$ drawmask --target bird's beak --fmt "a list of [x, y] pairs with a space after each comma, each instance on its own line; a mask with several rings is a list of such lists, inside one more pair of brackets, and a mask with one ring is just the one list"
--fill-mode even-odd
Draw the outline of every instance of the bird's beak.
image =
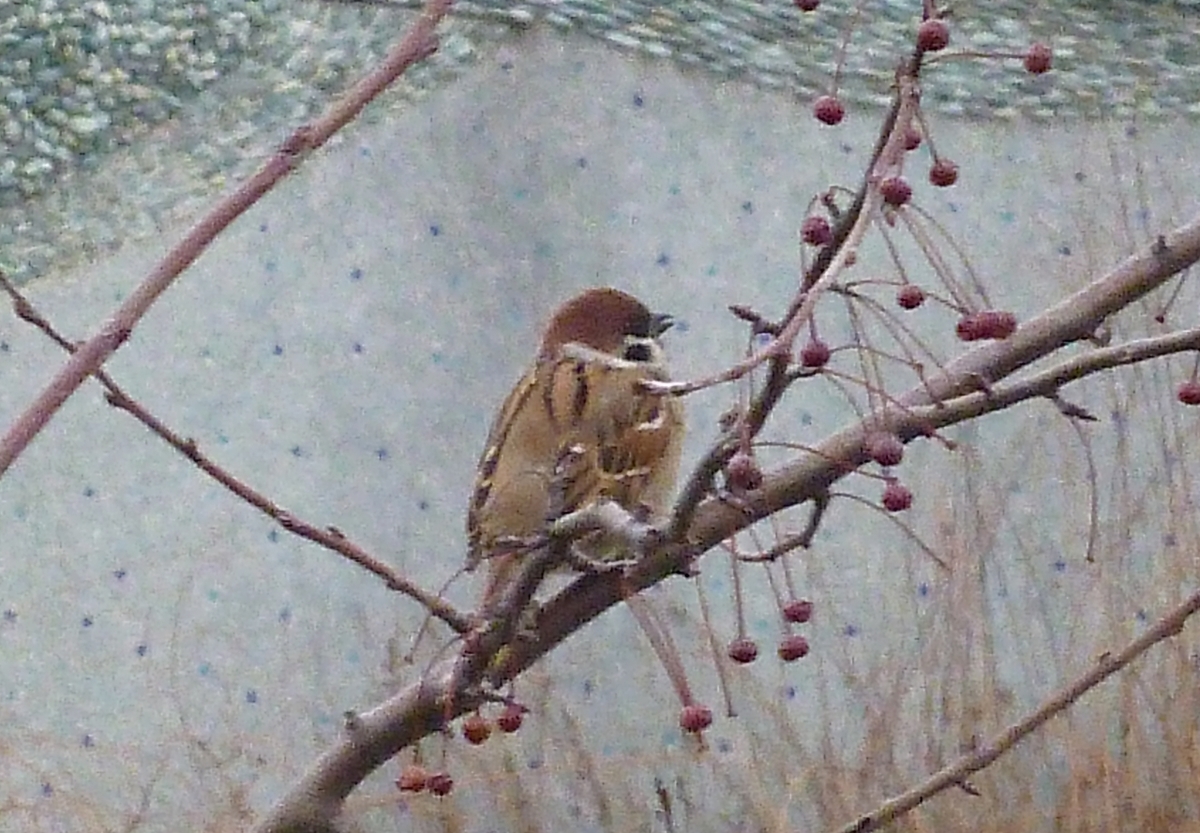
[[650, 335], [653, 339], [658, 337], [675, 324], [674, 317], [669, 314], [655, 314], [652, 319]]

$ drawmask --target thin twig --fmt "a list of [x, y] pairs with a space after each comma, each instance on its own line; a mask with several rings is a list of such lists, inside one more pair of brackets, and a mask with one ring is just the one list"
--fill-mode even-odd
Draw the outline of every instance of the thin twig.
[[1091, 689], [1128, 665], [1155, 645], [1180, 633], [1187, 619], [1200, 610], [1200, 590], [1166, 615], [1144, 634], [1115, 655], [1107, 652], [1098, 657], [1095, 667], [1056, 693], [1030, 714], [1006, 728], [974, 751], [941, 770], [921, 784], [902, 794], [882, 803], [879, 807], [838, 829], [837, 833], [867, 833], [887, 825], [947, 788], [961, 785], [967, 777], [984, 769], [1052, 718], [1067, 709]]
[[0, 476], [2, 476], [69, 397], [130, 337], [134, 328], [157, 299], [187, 267], [191, 265], [230, 224], [303, 163], [306, 157], [354, 118], [373, 99], [409, 67], [433, 54], [437, 48], [435, 27], [449, 9], [452, 0], [431, 0], [400, 42], [388, 54], [380, 65], [357, 83], [313, 123], [301, 125], [253, 176], [222, 200], [192, 228], [118, 308], [95, 336], [81, 344], [50, 382], [0, 438]]
[[[180, 436], [121, 388], [105, 370], [99, 369], [92, 374], [106, 390], [106, 402], [131, 415], [233, 494], [279, 523], [285, 530], [336, 552], [382, 579], [388, 588], [413, 598], [433, 615], [461, 634], [472, 628], [469, 618], [437, 596], [426, 591], [403, 577], [392, 568], [351, 541], [336, 527], [320, 528], [301, 519], [284, 509], [214, 462], [200, 451], [194, 439]], [[0, 288], [11, 297], [17, 315], [44, 333], [67, 352], [72, 353], [78, 348], [58, 332], [50, 322], [25, 298], [0, 269]]]
[[[680, 395], [741, 378], [765, 362], [770, 362], [768, 379], [746, 412], [742, 425], [722, 436], [693, 470], [675, 503], [668, 538], [679, 540], [690, 525], [700, 502], [710, 494], [715, 476], [735, 452], [739, 438], [755, 438], [794, 377], [788, 373], [795, 341], [807, 321], [811, 319], [817, 302], [853, 259], [879, 205], [878, 190], [869, 172], [864, 178], [851, 208], [840, 218], [831, 243], [823, 248], [807, 273], [780, 326], [770, 329], [776, 333], [764, 347], [722, 372], [693, 382], [675, 383], [645, 383], [655, 389]], [[895, 137], [897, 126], [908, 124], [919, 107], [919, 96], [914, 84], [901, 84], [878, 138], [868, 171], [874, 171], [883, 155], [890, 153], [900, 140]], [[909, 62], [914, 81], [922, 59], [917, 53]]]

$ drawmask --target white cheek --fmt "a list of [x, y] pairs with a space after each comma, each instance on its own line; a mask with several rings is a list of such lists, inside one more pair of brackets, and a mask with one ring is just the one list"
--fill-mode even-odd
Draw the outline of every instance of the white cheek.
[[645, 364], [653, 371], [647, 375], [662, 379], [670, 379], [665, 352], [658, 342], [652, 341], [650, 345], [651, 352], [650, 361]]
[[575, 342], [569, 342], [561, 347], [559, 353], [560, 357], [575, 360], [580, 360], [590, 364], [615, 369], [630, 369], [638, 366], [636, 362], [631, 362], [609, 353], [602, 352]]

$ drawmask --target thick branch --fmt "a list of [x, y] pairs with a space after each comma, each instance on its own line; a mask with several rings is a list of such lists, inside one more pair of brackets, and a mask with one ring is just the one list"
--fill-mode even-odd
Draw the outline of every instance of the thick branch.
[[[348, 716], [342, 732], [334, 744], [317, 759], [309, 770], [254, 827], [255, 833], [333, 833], [345, 799], [369, 774], [403, 749], [440, 729], [445, 719], [475, 708], [483, 701], [478, 697], [471, 699], [457, 682], [455, 659], [444, 661], [428, 671], [421, 681], [412, 684], [369, 712]], [[454, 711], [449, 713], [446, 703], [453, 703]]]
[[[1091, 334], [1104, 319], [1150, 292], [1200, 258], [1200, 216], [1149, 250], [1130, 258], [1109, 274], [1019, 328], [1011, 338], [970, 351], [889, 404], [888, 425], [906, 442], [940, 427], [1006, 407], [1015, 401], [1054, 392], [1061, 384], [1110, 367], [1191, 346], [1194, 333], [1137, 342], [1077, 358], [1004, 388], [995, 384], [1023, 367]], [[586, 574], [540, 608], [535, 632], [508, 644], [486, 671], [494, 686], [516, 676], [601, 613], [634, 593], [690, 565], [696, 558], [731, 535], [772, 514], [823, 495], [832, 484], [867, 461], [863, 440], [881, 417], [873, 414], [829, 438], [813, 451], [767, 473], [761, 488], [744, 496], [736, 508], [714, 498], [702, 502], [684, 535], [650, 546], [645, 558], [627, 572]], [[353, 721], [353, 729], [314, 764], [313, 768], [257, 827], [258, 833], [329, 832], [344, 799], [363, 777], [398, 751], [474, 707], [482, 696], [459, 659], [446, 661], [376, 709]], [[1060, 696], [1075, 697], [1149, 647], [1144, 638], [1114, 660], [1104, 660], [1098, 670]], [[1001, 754], [1006, 737], [1023, 730], [1024, 722], [988, 746], [982, 757]], [[1176, 614], [1178, 628], [1193, 608]], [[1054, 712], [1029, 719], [1043, 722]]]
[[[969, 351], [894, 400], [906, 409], [891, 410], [886, 423], [906, 443], [933, 430], [1008, 407], [1010, 395], [1039, 396], [1054, 390], [1063, 382], [1121, 363], [1121, 356], [1158, 355], [1142, 342], [1111, 350], [1131, 352], [1118, 355], [1100, 350], [1102, 362], [1089, 362], [1087, 356], [1038, 376], [1042, 389], [1018, 382], [998, 399], [980, 391], [982, 379], [991, 385], [1025, 366], [1091, 334], [1104, 319], [1162, 285], [1173, 276], [1200, 259], [1200, 215], [1158, 244], [1132, 257], [1105, 276], [1024, 324], [1010, 338]], [[504, 668], [504, 677], [516, 676], [589, 620], [621, 601], [625, 595], [657, 583], [730, 536], [779, 511], [819, 498], [836, 482], [868, 461], [864, 440], [879, 424], [879, 415], [872, 414], [829, 437], [812, 451], [765, 473], [762, 487], [741, 497], [738, 507], [712, 497], [701, 503], [684, 537], [655, 548], [629, 574], [584, 576], [541, 607], [536, 637], [513, 646]], [[1180, 334], [1182, 350], [1190, 343], [1187, 333]]]

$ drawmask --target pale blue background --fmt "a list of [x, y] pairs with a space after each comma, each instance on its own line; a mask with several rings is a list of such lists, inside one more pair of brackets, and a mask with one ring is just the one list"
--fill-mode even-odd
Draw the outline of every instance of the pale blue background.
[[[797, 229], [810, 196], [834, 183], [857, 183], [880, 115], [853, 111], [841, 129], [820, 128], [793, 99], [620, 54], [590, 41], [533, 33], [481, 60], [462, 79], [398, 114], [352, 131], [237, 222], [162, 300], [108, 367], [130, 393], [238, 475], [305, 519], [334, 526], [427, 587], [439, 586], [462, 563], [462, 514], [490, 414], [532, 352], [537, 324], [558, 301], [588, 285], [610, 282], [679, 317], [669, 342], [680, 376], [693, 377], [729, 363], [745, 338], [724, 304], [779, 310], [798, 276]], [[197, 796], [224, 791], [218, 772], [247, 785], [249, 805], [261, 808], [336, 730], [343, 710], [368, 705], [386, 690], [389, 639], [405, 640], [419, 611], [359, 569], [288, 535], [208, 481], [129, 418], [108, 409], [94, 384], [76, 395], [0, 484], [3, 566], [0, 589], [0, 715], [27, 753], [3, 791], [33, 801], [42, 790], [127, 814], [140, 803], [139, 785], [162, 773], [144, 828], [168, 830], [216, 811]], [[1196, 128], [1168, 123], [1126, 135], [1126, 125], [999, 126], [935, 121], [937, 144], [963, 171], [958, 187], [938, 192], [923, 184], [924, 160], [912, 168], [919, 201], [962, 238], [998, 302], [1026, 315], [1062, 295], [1168, 222], [1194, 211], [1200, 171], [1180, 159]], [[914, 622], [947, 581], [867, 511], [838, 506], [802, 589], [817, 602], [812, 658], [782, 669], [770, 657], [756, 668], [767, 701], [778, 700], [805, 732], [833, 724], [851, 750], [861, 739], [853, 703], [839, 705], [847, 679], [911, 648]], [[1022, 425], [1060, 426], [1048, 406], [1035, 405], [967, 432], [1015, 479], [1007, 511], [1030, 522], [1035, 558], [988, 576], [988, 599], [1039, 598], [1021, 630], [996, 637], [1018, 698], [1034, 698], [1050, 685], [1064, 617], [1092, 587], [1079, 546], [1079, 458], [1061, 464], [1062, 483], [1047, 490], [1021, 478], [1030, 461], [1007, 438]], [[614, 612], [576, 638], [537, 675], [573, 713], [594, 752], [647, 755], [678, 742], [674, 696], [624, 611]], [[30, 286], [32, 298], [72, 337], [89, 335], [182, 230], [132, 243], [96, 266]], [[10, 422], [63, 358], [30, 327], [0, 315], [0, 420]], [[918, 495], [909, 522], [926, 534], [953, 512], [944, 450], [914, 447], [901, 470]], [[676, 580], [659, 603], [676, 627], [701, 697], [719, 710], [720, 694], [684, 620], [697, 614], [693, 595]], [[780, 434], [811, 442], [841, 424], [847, 411], [826, 388], [786, 411]], [[685, 460], [694, 460], [731, 395], [709, 391], [688, 402], [692, 428]], [[757, 577], [749, 626], [769, 655], [778, 633]], [[721, 718], [711, 736], [721, 755], [745, 755], [738, 723]], [[710, 597], [728, 635], [727, 570], [712, 559]], [[531, 763], [565, 737], [545, 727], [526, 734]], [[459, 581], [448, 593], [458, 603], [471, 599], [471, 583]], [[76, 803], [45, 812], [75, 819]], [[1113, 224], [1124, 199], [1129, 231]], [[864, 268], [887, 269], [864, 251]], [[204, 738], [206, 753], [181, 738]]]

